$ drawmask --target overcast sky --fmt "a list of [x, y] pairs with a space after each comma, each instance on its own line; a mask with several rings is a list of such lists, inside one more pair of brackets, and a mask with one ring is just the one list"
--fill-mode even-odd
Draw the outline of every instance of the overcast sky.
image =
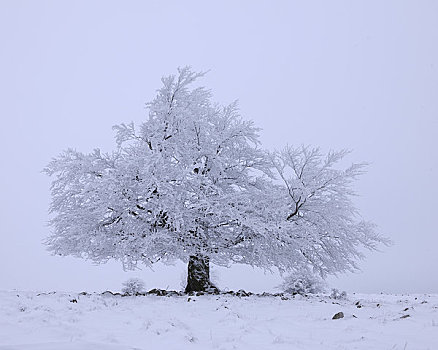
[[[47, 227], [50, 179], [41, 173], [42, 168], [65, 148], [72, 147], [85, 152], [97, 147], [107, 151], [114, 148], [112, 125], [132, 121], [139, 123], [146, 118], [145, 103], [153, 98], [162, 76], [175, 73], [178, 66], [190, 65], [196, 70], [210, 70], [202, 84], [212, 89], [217, 102], [229, 103], [238, 98], [242, 115], [260, 125], [263, 145], [270, 148], [304, 144], [321, 146], [324, 150], [346, 148], [354, 150], [347, 160], [370, 162], [368, 172], [357, 184], [357, 204], [364, 218], [375, 222], [382, 233], [394, 240], [394, 246], [369, 254], [360, 265], [363, 272], [344, 275], [331, 280], [331, 286], [358, 292], [438, 292], [438, 231], [436, 222], [438, 206], [438, 1], [244, 1], [1, 1], [0, 5], [0, 135], [1, 157], [0, 188], [0, 289], [79, 290], [117, 289], [128, 276], [142, 277], [148, 287], [178, 288], [186, 267], [180, 265], [126, 274], [116, 262], [100, 267], [79, 259], [52, 257], [40, 242], [50, 233]], [[278, 277], [239, 267], [231, 269], [213, 269], [220, 287], [268, 290], [280, 281]]]

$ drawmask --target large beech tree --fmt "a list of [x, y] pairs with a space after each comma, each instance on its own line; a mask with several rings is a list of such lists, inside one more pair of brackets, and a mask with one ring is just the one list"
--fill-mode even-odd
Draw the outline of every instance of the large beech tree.
[[279, 152], [269, 152], [260, 148], [258, 129], [250, 122], [241, 119], [235, 103], [224, 108], [212, 103], [210, 92], [203, 88], [191, 88], [191, 84], [203, 75], [183, 67], [176, 76], [165, 77], [155, 99], [147, 105], [149, 113], [148, 119], [137, 128], [132, 124], [115, 126], [117, 147], [112, 154], [103, 154], [97, 149], [87, 155], [69, 148], [48, 164], [44, 172], [55, 177], [52, 184], [51, 223], [53, 230], [46, 243], [53, 253], [87, 258], [99, 263], [113, 259], [120, 260], [126, 269], [135, 268], [139, 262], [149, 266], [157, 261], [170, 262], [179, 259], [189, 264], [186, 292], [218, 290], [210, 283], [209, 262], [227, 266], [232, 263], [242, 263], [264, 268], [277, 267], [281, 270], [291, 270], [308, 266], [322, 275], [354, 269], [362, 247], [374, 249], [379, 242], [386, 242], [375, 232], [372, 224], [361, 221], [351, 200], [353, 182], [363, 171], [363, 165], [355, 164], [345, 170], [339, 170], [335, 165], [347, 152], [334, 152], [324, 155], [317, 149], [289, 147]]

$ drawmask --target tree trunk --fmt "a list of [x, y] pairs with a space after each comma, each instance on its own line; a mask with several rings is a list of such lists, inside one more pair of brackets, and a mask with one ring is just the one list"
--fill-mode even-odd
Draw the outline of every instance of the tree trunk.
[[209, 262], [209, 258], [204, 256], [190, 256], [188, 266], [188, 270], [187, 285], [185, 289], [185, 293], [196, 292], [202, 292], [217, 293], [218, 289], [211, 283], [210, 278]]

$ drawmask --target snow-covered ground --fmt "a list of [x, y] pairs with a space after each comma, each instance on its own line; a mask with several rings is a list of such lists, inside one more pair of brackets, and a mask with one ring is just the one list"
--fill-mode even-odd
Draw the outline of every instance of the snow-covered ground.
[[[346, 349], [431, 349], [438, 349], [438, 295], [371, 295], [359, 294], [349, 295], [346, 300], [335, 300], [326, 295], [306, 297], [238, 297], [229, 295], [211, 296], [177, 296], [167, 297], [151, 296], [125, 297], [95, 294], [84, 295], [63, 293], [40, 294], [33, 292], [0, 292], [0, 349], [59, 350], [192, 349]], [[333, 315], [338, 312], [344, 312], [344, 318], [333, 320]]]

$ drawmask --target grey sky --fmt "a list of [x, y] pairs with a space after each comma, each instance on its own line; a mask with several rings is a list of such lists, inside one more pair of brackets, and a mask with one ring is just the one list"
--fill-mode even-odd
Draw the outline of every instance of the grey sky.
[[[361, 265], [363, 273], [346, 275], [332, 281], [333, 286], [362, 292], [438, 292], [438, 279], [434, 270], [438, 266], [436, 217], [438, 192], [438, 162], [436, 154], [438, 143], [438, 1], [237, 1], [128, 1], [11, 1], [0, 1], [0, 97], [2, 168], [0, 175], [1, 204], [0, 289], [94, 289], [116, 288], [127, 276], [118, 264], [96, 267], [78, 259], [51, 257], [40, 242], [49, 233], [46, 226], [50, 179], [39, 173], [51, 158], [67, 147], [88, 151], [96, 147], [109, 150], [114, 147], [112, 125], [123, 122], [140, 122], [145, 116], [144, 103], [152, 99], [163, 75], [174, 73], [178, 66], [190, 65], [197, 70], [211, 70], [202, 83], [213, 89], [216, 100], [225, 104], [239, 98], [242, 115], [263, 128], [262, 141], [266, 147], [281, 147], [288, 143], [320, 145], [324, 150], [346, 148], [354, 150], [348, 161], [370, 161], [369, 171], [358, 184], [358, 205], [364, 217], [374, 221], [396, 244], [380, 253], [371, 253]], [[241, 267], [230, 271], [220, 270], [221, 281], [232, 287], [263, 288], [277, 283], [276, 276], [264, 276], [259, 272], [240, 274]], [[133, 274], [161, 286], [178, 284], [183, 267], [171, 268], [158, 267], [156, 273], [145, 271]]]

